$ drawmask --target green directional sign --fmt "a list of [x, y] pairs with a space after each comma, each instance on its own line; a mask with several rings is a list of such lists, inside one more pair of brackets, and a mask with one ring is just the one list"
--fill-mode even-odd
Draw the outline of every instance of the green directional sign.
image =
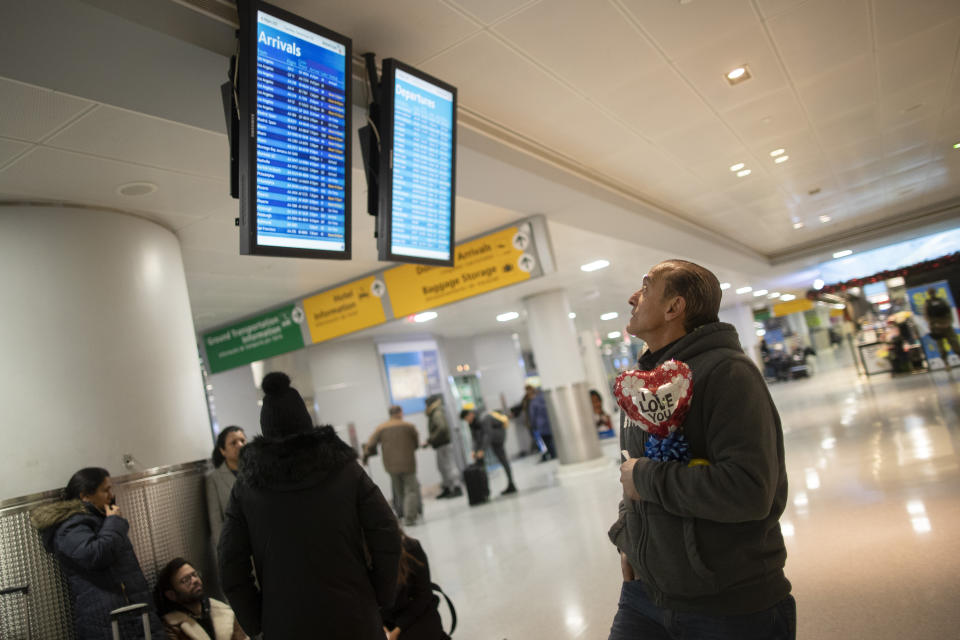
[[292, 304], [246, 320], [242, 322], [206, 333], [202, 338], [206, 353], [210, 372], [215, 373], [302, 348], [304, 344], [300, 323], [303, 313]]

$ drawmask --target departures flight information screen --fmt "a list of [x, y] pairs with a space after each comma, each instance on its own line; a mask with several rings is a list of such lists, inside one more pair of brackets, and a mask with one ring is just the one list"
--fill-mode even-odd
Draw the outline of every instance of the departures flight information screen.
[[397, 68], [395, 76], [394, 105], [394, 131], [392, 197], [391, 251], [394, 255], [446, 260], [450, 259], [452, 224], [452, 202], [454, 114], [454, 94]]
[[346, 221], [345, 200], [346, 178], [346, 91], [347, 71], [346, 46], [258, 10], [257, 14], [256, 109], [256, 203], [257, 245], [340, 252], [346, 252]]

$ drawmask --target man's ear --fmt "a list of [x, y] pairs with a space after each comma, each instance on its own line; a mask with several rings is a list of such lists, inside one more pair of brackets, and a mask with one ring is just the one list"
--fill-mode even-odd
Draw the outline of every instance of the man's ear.
[[163, 592], [165, 597], [169, 600], [173, 602], [177, 602], [176, 593], [172, 590], [166, 590]]
[[667, 308], [665, 314], [666, 319], [670, 321], [681, 318], [685, 315], [686, 305], [685, 299], [681, 296], [675, 296]]

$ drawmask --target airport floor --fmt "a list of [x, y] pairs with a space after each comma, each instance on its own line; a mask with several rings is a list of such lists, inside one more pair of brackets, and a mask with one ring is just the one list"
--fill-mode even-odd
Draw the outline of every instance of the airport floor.
[[[788, 552], [786, 571], [798, 603], [798, 638], [882, 640], [959, 637], [960, 621], [960, 369], [892, 378], [886, 374], [859, 379], [851, 366], [839, 366], [808, 378], [770, 386], [784, 425], [790, 496], [782, 521]], [[514, 463], [519, 493], [470, 509], [465, 500], [425, 500], [425, 521], [407, 531], [420, 540], [429, 556], [433, 578], [454, 599], [459, 620], [455, 637], [462, 640], [606, 639], [614, 615], [621, 582], [618, 556], [604, 533], [615, 518], [619, 489], [615, 442], [604, 447], [610, 469], [558, 481], [556, 462], [536, 465], [530, 457]], [[491, 474], [491, 491], [496, 495], [506, 484], [500, 469]]]

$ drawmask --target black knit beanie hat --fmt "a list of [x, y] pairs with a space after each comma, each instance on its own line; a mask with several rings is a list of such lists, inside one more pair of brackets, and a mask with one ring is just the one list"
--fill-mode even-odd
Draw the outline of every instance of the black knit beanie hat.
[[261, 429], [264, 436], [270, 438], [281, 437], [311, 430], [314, 425], [302, 398], [295, 388], [290, 386], [290, 378], [283, 372], [273, 372], [266, 375], [263, 379], [261, 387], [265, 394], [262, 405], [260, 419]]

